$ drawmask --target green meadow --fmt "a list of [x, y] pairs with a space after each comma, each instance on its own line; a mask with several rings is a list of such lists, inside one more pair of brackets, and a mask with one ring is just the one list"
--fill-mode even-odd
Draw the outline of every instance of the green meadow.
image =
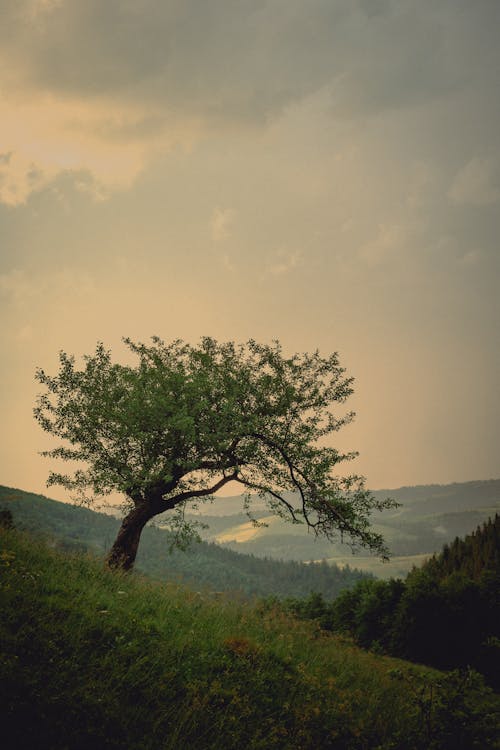
[[12, 530], [1, 530], [1, 686], [3, 747], [9, 750], [74, 750], [82, 748], [171, 749], [271, 749], [276, 748], [371, 750], [498, 747], [500, 700], [475, 674], [444, 673], [360, 650], [349, 640], [321, 631], [314, 622], [300, 621], [269, 604], [238, 602], [227, 596], [200, 593], [172, 583], [158, 583], [138, 574], [122, 574], [105, 569], [101, 561], [84, 554], [58, 551], [27, 534]]

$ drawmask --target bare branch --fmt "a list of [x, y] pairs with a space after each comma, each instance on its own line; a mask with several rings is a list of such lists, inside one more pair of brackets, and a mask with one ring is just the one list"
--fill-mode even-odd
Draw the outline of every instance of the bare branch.
[[[306, 501], [302, 487], [295, 477], [295, 467], [283, 447], [271, 440], [261, 433], [253, 433], [252, 436], [262, 441], [269, 446], [277, 450], [281, 455], [288, 467], [292, 481], [298, 490], [301, 497], [304, 515], [307, 521], [307, 515], [305, 511], [306, 505]], [[307, 483], [307, 479], [304, 476], [304, 478]]]
[[211, 487], [198, 490], [188, 490], [172, 497], [166, 501], [167, 505], [169, 506], [164, 509], [172, 508], [181, 503], [190, 499], [200, 497], [208, 496], [215, 493], [229, 482], [237, 479], [238, 475], [237, 470], [232, 474], [224, 477]]
[[295, 514], [295, 510], [291, 504], [281, 495], [277, 492], [268, 487], [259, 485], [255, 483], [245, 479], [239, 476], [234, 481], [238, 482], [251, 489], [254, 489], [262, 493], [266, 493], [272, 496], [286, 506], [292, 518], [294, 523], [300, 523], [300, 521]]

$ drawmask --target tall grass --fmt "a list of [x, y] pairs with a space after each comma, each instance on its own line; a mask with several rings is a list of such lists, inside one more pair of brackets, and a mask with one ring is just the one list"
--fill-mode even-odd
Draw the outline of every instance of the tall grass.
[[439, 673], [361, 651], [345, 640], [320, 632], [312, 623], [299, 621], [277, 609], [244, 603], [171, 585], [155, 584], [137, 575], [121, 575], [104, 569], [101, 562], [86, 557], [63, 555], [16, 531], [1, 531], [0, 541], [2, 654], [0, 664], [3, 737], [9, 738], [4, 748], [75, 750], [80, 748], [181, 749], [270, 749], [277, 748], [387, 750], [394, 749], [498, 747], [493, 739], [500, 705], [492, 693], [473, 680], [450, 701], [452, 686]]

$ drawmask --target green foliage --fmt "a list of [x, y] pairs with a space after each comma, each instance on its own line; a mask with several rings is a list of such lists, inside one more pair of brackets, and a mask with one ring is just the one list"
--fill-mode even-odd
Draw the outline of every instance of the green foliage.
[[362, 646], [441, 668], [467, 667], [472, 666], [483, 674], [492, 685], [499, 688], [500, 662], [500, 566], [499, 561], [500, 517], [497, 516], [464, 540], [457, 540], [421, 567], [412, 571], [405, 580], [362, 581], [351, 590], [342, 592], [331, 605], [324, 604], [323, 620], [334, 631], [348, 633]]
[[481, 704], [481, 697], [483, 689], [483, 683], [480, 676], [469, 668], [462, 670], [455, 670], [445, 675], [432, 679], [421, 672], [395, 669], [391, 674], [413, 698], [414, 713], [418, 720], [418, 736], [408, 734], [407, 739], [409, 746], [420, 741], [427, 750], [434, 750], [445, 747], [460, 750], [480, 749], [494, 746], [494, 734], [490, 733], [494, 725], [488, 722], [489, 726], [485, 727], [485, 719]]
[[13, 515], [9, 508], [0, 508], [0, 528], [10, 529], [14, 527]]
[[[13, 531], [0, 531], [0, 643], [0, 698], [2, 705], [2, 739], [6, 750], [112, 748], [131, 750], [176, 749], [211, 750], [245, 748], [252, 750], [367, 750], [409, 750], [499, 747], [495, 740], [500, 708], [498, 700], [477, 681], [454, 687], [440, 674], [363, 652], [339, 638], [324, 634], [313, 623], [297, 620], [276, 607], [252, 606], [194, 593], [173, 585], [158, 585], [105, 569], [97, 561], [47, 550], [34, 539]], [[465, 728], [468, 744], [449, 744], [452, 723]], [[428, 692], [432, 691], [430, 736], [427, 718]]]
[[272, 345], [220, 343], [206, 336], [197, 347], [178, 341], [166, 344], [155, 336], [151, 345], [124, 341], [138, 360], [137, 366], [115, 364], [102, 344], [98, 344], [95, 354], [84, 357], [84, 366], [79, 370], [73, 357], [61, 351], [59, 373], [53, 377], [39, 369], [37, 379], [46, 389], [39, 397], [34, 413], [41, 427], [64, 442], [45, 454], [59, 460], [84, 462], [73, 475], [52, 472], [48, 482], [61, 484], [86, 500], [88, 489], [95, 496], [116, 491], [123, 493], [134, 508], [129, 517], [117, 556], [128, 554], [132, 563], [142, 526], [155, 515], [176, 507], [180, 510], [174, 518], [181, 541], [189, 530], [184, 514], [186, 500], [207, 498], [231, 480], [265, 498], [272, 512], [307, 526], [330, 541], [340, 535], [353, 545], [362, 545], [384, 556], [388, 553], [381, 535], [371, 528], [371, 512], [394, 506], [393, 501], [377, 499], [365, 489], [363, 479], [355, 475], [340, 478], [334, 474], [338, 464], [355, 456], [326, 446], [324, 439], [352, 420], [353, 413], [337, 414], [331, 410], [352, 394], [352, 378], [347, 378], [336, 353], [322, 359], [318, 352], [285, 357], [278, 342]]

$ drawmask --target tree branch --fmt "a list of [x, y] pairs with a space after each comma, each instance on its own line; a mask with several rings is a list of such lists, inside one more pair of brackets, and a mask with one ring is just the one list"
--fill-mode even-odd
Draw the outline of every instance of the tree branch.
[[164, 509], [170, 509], [184, 501], [194, 498], [206, 496], [210, 495], [216, 492], [226, 484], [237, 479], [238, 475], [237, 470], [230, 475], [225, 476], [216, 483], [212, 487], [198, 490], [188, 490], [168, 499], [167, 503], [169, 507]]
[[[300, 493], [303, 509], [304, 516], [309, 526], [310, 524], [307, 516], [306, 507], [306, 501], [302, 487], [295, 476], [295, 472], [296, 468], [291, 461], [286, 452], [281, 446], [261, 433], [253, 433], [252, 436], [260, 440], [278, 451], [281, 455], [288, 467], [292, 481]], [[307, 484], [307, 478], [303, 476], [303, 477]]]
[[267, 487], [261, 486], [257, 484], [244, 479], [244, 478], [237, 477], [234, 481], [240, 483], [249, 488], [254, 489], [260, 492], [264, 492], [273, 496], [274, 497], [286, 506], [295, 523], [300, 523], [300, 520], [296, 517], [294, 508], [283, 496], [278, 493]]
[[231, 468], [237, 465], [244, 465], [248, 462], [239, 459], [235, 453], [236, 448], [241, 439], [240, 437], [235, 437], [227, 449], [222, 452], [222, 455], [227, 459], [227, 463], [222, 461], [212, 460], [200, 461], [197, 465], [197, 469], [219, 470], [223, 471]]
[[[366, 534], [362, 529], [357, 528], [351, 524], [339, 510], [316, 494], [314, 486], [301, 471], [298, 467], [295, 466], [282, 446], [261, 433], [252, 433], [252, 437], [259, 439], [270, 447], [278, 451], [281, 455], [288, 467], [292, 481], [298, 490], [301, 498], [303, 515], [308, 527], [314, 530], [316, 536], [318, 533], [318, 529], [325, 525], [324, 520], [320, 518], [315, 522], [312, 521], [308, 512], [307, 501], [302, 486], [296, 477], [295, 472], [299, 473], [305, 482], [315, 494], [314, 501], [325, 506], [325, 514], [331, 513], [337, 518], [340, 523], [340, 532], [345, 531], [354, 538], [358, 537], [366, 544], [370, 545], [370, 534]], [[284, 503], [290, 507], [288, 503], [283, 498], [279, 497]], [[328, 529], [323, 529], [323, 533], [328, 532]]]

